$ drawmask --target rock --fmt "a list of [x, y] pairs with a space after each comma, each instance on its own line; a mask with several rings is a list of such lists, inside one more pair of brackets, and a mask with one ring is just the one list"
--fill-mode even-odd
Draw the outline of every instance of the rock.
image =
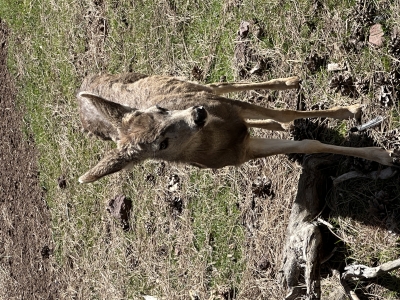
[[327, 70], [331, 72], [336, 71], [343, 71], [347, 70], [347, 67], [344, 65], [343, 65], [336, 63], [329, 63], [327, 66]]
[[241, 21], [239, 29], [238, 34], [240, 37], [241, 38], [246, 38], [248, 36], [250, 28], [250, 23], [246, 21]]
[[129, 224], [130, 212], [132, 208], [132, 202], [130, 199], [123, 195], [117, 195], [115, 198], [110, 200], [108, 205], [107, 210], [114, 218], [120, 221], [122, 226], [124, 230], [125, 231], [129, 230]]
[[154, 297], [155, 296], [143, 295], [143, 298], [146, 300], [158, 300], [158, 298]]
[[370, 28], [369, 43], [372, 45], [376, 47], [382, 47], [383, 45], [384, 37], [383, 39], [384, 33], [381, 24], [375, 24]]

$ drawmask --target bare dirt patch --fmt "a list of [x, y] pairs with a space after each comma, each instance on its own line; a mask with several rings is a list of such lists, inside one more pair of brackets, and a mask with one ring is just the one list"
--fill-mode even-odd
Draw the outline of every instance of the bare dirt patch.
[[16, 102], [16, 89], [7, 69], [7, 40], [9, 32], [4, 23], [0, 20], [0, 155], [1, 166], [0, 171], [0, 299], [58, 299], [58, 282], [52, 268], [52, 240], [50, 228], [50, 214], [43, 197], [43, 192], [39, 183], [35, 146], [31, 138], [25, 136], [21, 130], [23, 115]]

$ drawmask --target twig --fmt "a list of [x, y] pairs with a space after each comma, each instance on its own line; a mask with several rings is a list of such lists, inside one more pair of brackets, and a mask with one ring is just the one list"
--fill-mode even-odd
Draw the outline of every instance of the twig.
[[335, 236], [340, 240], [348, 244], [351, 243], [345, 239], [337, 234], [333, 231], [334, 227], [333, 225], [326, 221], [320, 218], [317, 218], [317, 222], [318, 222], [326, 226], [327, 226], [328, 230]]
[[356, 293], [352, 290], [351, 289], [348, 285], [345, 279], [341, 278], [340, 281], [341, 284], [345, 291], [345, 292], [349, 298], [349, 299], [354, 300], [360, 300]]

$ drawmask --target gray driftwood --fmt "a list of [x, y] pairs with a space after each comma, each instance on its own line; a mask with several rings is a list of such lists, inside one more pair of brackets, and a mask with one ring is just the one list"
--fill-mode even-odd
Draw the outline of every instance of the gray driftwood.
[[387, 262], [379, 266], [375, 267], [370, 267], [363, 265], [350, 265], [345, 267], [345, 271], [342, 275], [342, 278], [346, 280], [363, 279], [370, 279], [375, 278], [381, 275], [396, 269], [400, 268], [400, 259], [395, 260]]
[[321, 233], [317, 225], [316, 219], [323, 208], [323, 204], [320, 200], [325, 198], [329, 183], [331, 180], [325, 170], [335, 164], [334, 160], [319, 156], [306, 156], [303, 165], [303, 171], [299, 180], [297, 196], [293, 205], [287, 231], [286, 243], [284, 249], [283, 265], [281, 271], [281, 283], [285, 285], [288, 289], [288, 293], [285, 299], [304, 299], [320, 299], [321, 295], [320, 280], [320, 266], [322, 259], [322, 238]]
[[[324, 199], [328, 190], [333, 185], [329, 170], [333, 170], [337, 160], [334, 155], [311, 155], [305, 157], [303, 164], [303, 171], [299, 179], [297, 196], [294, 202], [288, 224], [286, 242], [284, 249], [283, 263], [280, 274], [280, 282], [289, 289], [285, 300], [303, 299], [316, 300], [321, 298], [320, 275], [320, 264], [327, 259], [323, 257], [322, 236], [317, 221], [325, 203]], [[359, 299], [355, 293], [349, 288], [346, 281], [371, 279], [396, 269], [400, 268], [400, 258], [372, 268], [362, 265], [351, 265], [345, 268], [345, 272], [341, 274], [341, 283], [349, 299], [355, 300]]]

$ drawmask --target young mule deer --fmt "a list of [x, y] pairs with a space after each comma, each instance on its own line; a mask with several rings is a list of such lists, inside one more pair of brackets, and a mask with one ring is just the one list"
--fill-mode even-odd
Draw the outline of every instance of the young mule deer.
[[112, 140], [117, 144], [117, 148], [112, 150], [91, 169], [78, 179], [82, 183], [94, 182], [104, 176], [132, 166], [146, 159], [157, 159], [187, 163], [204, 168], [219, 168], [230, 165], [239, 165], [249, 160], [276, 154], [295, 153], [333, 153], [360, 157], [390, 166], [394, 163], [390, 152], [376, 147], [360, 148], [343, 147], [323, 144], [315, 140], [296, 141], [275, 139], [255, 138], [249, 136], [248, 127], [254, 127], [272, 130], [285, 130], [284, 124], [300, 118], [325, 117], [344, 119], [361, 116], [361, 107], [357, 105], [333, 108], [321, 111], [276, 110], [218, 96], [225, 93], [257, 89], [283, 90], [297, 88], [300, 80], [296, 77], [282, 78], [260, 83], [220, 83], [201, 85], [166, 76], [152, 76], [130, 73], [118, 75], [95, 75], [85, 78], [78, 94], [80, 116], [84, 129], [104, 139]]

